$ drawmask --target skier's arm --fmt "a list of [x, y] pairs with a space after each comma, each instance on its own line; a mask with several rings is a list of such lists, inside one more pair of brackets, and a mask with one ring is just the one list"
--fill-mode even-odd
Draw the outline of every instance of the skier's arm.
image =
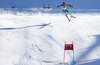
[[73, 9], [73, 6], [71, 5], [66, 4], [66, 6], [72, 7]]
[[64, 5], [58, 5], [57, 8], [62, 6]]

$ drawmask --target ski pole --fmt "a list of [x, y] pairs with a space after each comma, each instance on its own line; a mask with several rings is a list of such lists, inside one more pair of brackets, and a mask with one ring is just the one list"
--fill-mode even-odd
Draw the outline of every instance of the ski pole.
[[57, 7], [53, 9], [48, 12], [48, 13], [56, 9], [57, 9]]

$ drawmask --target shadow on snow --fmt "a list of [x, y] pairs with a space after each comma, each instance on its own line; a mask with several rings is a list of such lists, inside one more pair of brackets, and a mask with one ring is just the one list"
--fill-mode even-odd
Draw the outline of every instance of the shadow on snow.
[[[89, 47], [87, 51], [85, 51], [82, 55], [78, 57], [76, 61], [73, 63], [74, 62], [64, 63], [60, 63], [56, 65], [100, 65], [100, 61], [100, 57], [99, 58], [99, 59], [95, 59], [80, 61], [85, 57], [91, 52], [93, 51], [91, 50], [95, 50], [93, 49], [100, 47], [100, 35], [93, 35], [96, 37], [96, 41], [93, 43], [94, 44], [90, 46], [92, 47]], [[98, 49], [98, 55], [99, 57], [100, 55], [100, 49], [99, 51]]]
[[16, 28], [0, 28], [0, 30], [9, 30], [20, 29], [32, 27], [41, 27], [38, 29], [41, 29], [47, 26], [54, 27], [50, 25], [52, 23], [49, 23], [47, 24], [35, 25], [22, 27]]
[[[93, 43], [94, 44], [90, 46], [92, 47], [89, 47], [87, 51], [86, 51], [78, 58], [76, 62], [78, 61], [79, 63], [82, 62], [78, 60], [80, 60], [87, 56], [91, 51], [92, 53], [92, 49], [93, 50], [96, 48], [100, 47], [100, 35], [92, 35], [96, 37], [96, 41]], [[87, 61], [83, 61], [84, 64], [79, 64], [82, 65], [100, 65], [100, 58], [98, 59], [89, 60], [89, 62]], [[98, 50], [99, 53], [98, 54], [100, 54], [100, 51]], [[100, 55], [97, 55], [99, 56], [100, 56]], [[87, 62], [89, 63], [86, 63]]]

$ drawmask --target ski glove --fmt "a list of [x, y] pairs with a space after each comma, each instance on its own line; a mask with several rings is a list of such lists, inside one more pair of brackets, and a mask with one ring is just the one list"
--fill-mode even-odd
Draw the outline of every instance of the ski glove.
[[72, 4], [71, 6], [70, 4], [69, 6], [73, 8]]

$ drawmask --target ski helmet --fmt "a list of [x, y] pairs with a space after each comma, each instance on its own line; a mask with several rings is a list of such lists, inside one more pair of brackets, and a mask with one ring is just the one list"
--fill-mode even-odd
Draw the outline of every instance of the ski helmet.
[[64, 5], [67, 3], [63, 2], [63, 6]]

